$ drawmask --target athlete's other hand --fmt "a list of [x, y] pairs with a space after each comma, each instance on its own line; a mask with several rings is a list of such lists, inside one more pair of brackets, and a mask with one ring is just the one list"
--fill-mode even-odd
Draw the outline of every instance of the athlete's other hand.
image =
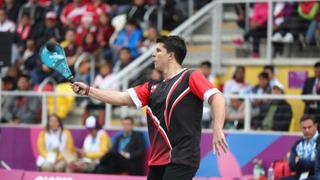
[[213, 153], [218, 155], [218, 157], [221, 153], [222, 152], [221, 149], [226, 153], [228, 148], [228, 145], [226, 141], [225, 136], [221, 128], [216, 128], [218, 129], [214, 129], [213, 136]]
[[74, 82], [71, 86], [73, 91], [78, 94], [81, 95], [88, 95], [90, 90], [90, 86], [87, 85], [81, 82]]

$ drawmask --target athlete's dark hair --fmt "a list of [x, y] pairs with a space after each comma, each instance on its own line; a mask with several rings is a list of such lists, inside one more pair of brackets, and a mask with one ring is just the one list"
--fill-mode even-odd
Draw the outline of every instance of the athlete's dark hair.
[[163, 36], [159, 38], [158, 38], [156, 42], [158, 43], [162, 43], [164, 44], [164, 48], [169, 52], [173, 52], [177, 61], [180, 65], [182, 64], [184, 59], [186, 55], [186, 45], [184, 41], [181, 37], [177, 36]]

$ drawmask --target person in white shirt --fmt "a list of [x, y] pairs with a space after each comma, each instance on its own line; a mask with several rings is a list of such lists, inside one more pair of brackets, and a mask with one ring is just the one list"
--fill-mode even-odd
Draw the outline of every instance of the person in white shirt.
[[7, 18], [7, 17], [6, 13], [4, 9], [0, 9], [0, 32], [7, 32], [14, 33], [16, 28], [16, 27], [15, 23], [11, 21], [8, 19]]
[[249, 92], [251, 88], [251, 86], [247, 83], [245, 81], [245, 67], [243, 66], [237, 66], [233, 75], [232, 79], [227, 81], [224, 86], [223, 93], [226, 94], [235, 94], [233, 93], [245, 94]]

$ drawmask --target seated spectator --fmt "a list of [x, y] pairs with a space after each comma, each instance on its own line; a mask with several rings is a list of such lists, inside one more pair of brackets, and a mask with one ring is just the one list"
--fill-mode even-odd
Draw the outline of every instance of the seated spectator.
[[[105, 49], [111, 48], [109, 46], [109, 40], [113, 33], [114, 33], [115, 29], [111, 23], [111, 18], [109, 14], [105, 13], [101, 13], [99, 17], [99, 19], [96, 36], [97, 41], [101, 47], [102, 47]], [[111, 59], [110, 57], [109, 59]]]
[[76, 72], [74, 79], [77, 81], [80, 81], [89, 84], [91, 84], [90, 79], [90, 73], [91, 65], [90, 63], [91, 59], [89, 54], [83, 54], [79, 56], [79, 58], [83, 58], [82, 60], [78, 60], [74, 67]]
[[[15, 97], [13, 96], [3, 96], [2, 94], [1, 101], [2, 115], [0, 119], [0, 122], [8, 122], [13, 119], [13, 114], [11, 113], [7, 113], [5, 112], [10, 112], [13, 108], [15, 100]], [[4, 76], [6, 77], [2, 78], [2, 91], [13, 91], [15, 87], [14, 81], [13, 78], [12, 78], [8, 76]]]
[[7, 32], [14, 33], [16, 28], [16, 27], [15, 23], [8, 19], [6, 13], [4, 9], [0, 9], [0, 32]]
[[37, 165], [41, 171], [45, 171], [64, 172], [66, 169], [67, 162], [75, 158], [74, 149], [74, 145], [72, 136], [69, 130], [64, 129], [61, 119], [56, 115], [54, 114], [49, 117], [45, 130], [41, 131], [38, 138], [38, 148], [39, 156], [37, 160]]
[[[314, 66], [314, 76], [312, 77], [310, 77], [305, 80], [302, 92], [303, 95], [319, 95], [320, 93], [320, 62], [317, 62]], [[316, 118], [318, 125], [320, 122], [320, 101], [318, 100], [304, 100], [305, 104], [305, 108], [304, 113], [307, 114], [312, 115]]]
[[72, 0], [72, 2], [67, 3], [64, 7], [60, 16], [60, 19], [63, 25], [69, 28], [75, 28], [80, 25], [82, 16], [84, 15], [86, 11], [85, 7], [85, 3], [82, 2], [82, 0]]
[[130, 49], [128, 48], [125, 47], [121, 48], [121, 49], [119, 53], [119, 59], [116, 63], [113, 68], [113, 73], [116, 73], [120, 71], [124, 68], [129, 64], [131, 63], [133, 59], [132, 58], [132, 54], [131, 56]]
[[146, 52], [148, 50], [156, 45], [156, 40], [158, 39], [159, 35], [159, 33], [155, 26], [154, 28], [153, 26], [151, 27], [149, 27], [146, 31], [146, 38], [140, 43], [139, 48], [139, 52], [142, 53]]
[[224, 86], [223, 90], [224, 94], [231, 94], [236, 93], [243, 94], [247, 94], [251, 88], [249, 84], [246, 82], [245, 81], [245, 67], [243, 66], [237, 66], [233, 75], [232, 79], [227, 81]]
[[118, 52], [121, 48], [126, 47], [130, 49], [130, 52], [133, 58], [136, 58], [138, 55], [138, 46], [140, 43], [143, 37], [141, 29], [137, 26], [136, 22], [132, 20], [128, 20], [126, 24], [124, 29], [119, 32], [115, 41], [113, 47], [114, 58], [116, 58]]
[[107, 174], [120, 174], [126, 172], [132, 175], [144, 175], [144, 157], [146, 149], [145, 141], [143, 134], [134, 130], [134, 119], [131, 117], [127, 117], [123, 119], [122, 118], [121, 122], [123, 130], [119, 136], [117, 136], [114, 144], [110, 152], [106, 153], [100, 160], [100, 163], [96, 166], [95, 171], [96, 173]]
[[317, 149], [318, 146], [319, 148], [320, 141], [320, 137], [318, 132], [317, 131], [317, 124], [315, 120], [312, 116], [306, 116], [306, 115], [301, 118], [300, 122], [300, 126], [303, 134], [303, 138], [299, 139], [293, 146], [290, 153], [289, 162], [290, 171], [295, 173], [297, 174], [287, 177], [283, 178], [283, 180], [295, 180], [300, 178], [302, 174], [305, 174], [309, 177], [304, 177], [308, 180], [312, 180], [315, 172], [315, 161]]
[[126, 13], [130, 7], [131, 3], [131, 0], [107, 0], [106, 2], [111, 5], [111, 11], [110, 13], [112, 17], [122, 14]]
[[[76, 31], [73, 29], [67, 29], [65, 33], [65, 38], [61, 43], [61, 47], [64, 48], [66, 54], [67, 60], [67, 62], [69, 66], [70, 67], [74, 67], [73, 66], [76, 60], [80, 54], [80, 50], [77, 43], [76, 42]], [[72, 69], [74, 68], [71, 68]]]
[[[25, 123], [29, 124], [34, 123], [38, 123], [38, 118], [40, 101], [39, 101], [38, 97], [34, 96], [19, 96], [15, 97], [15, 102], [13, 108], [9, 111], [5, 113], [11, 113], [12, 115], [11, 114], [12, 120], [11, 118], [10, 122], [17, 123]], [[18, 84], [17, 84], [19, 92], [20, 91], [30, 91], [31, 87], [30, 76], [26, 75], [21, 75], [18, 80]]]
[[249, 32], [245, 35], [245, 39], [246, 41], [249, 40], [250, 36], [252, 39], [252, 49], [251, 57], [255, 58], [260, 57], [260, 39], [266, 37], [267, 28], [268, 12], [268, 3], [260, 3], [256, 2], [254, 5], [252, 15], [250, 18], [250, 27]]
[[[253, 129], [260, 129], [262, 128], [262, 124], [263, 114], [262, 112], [264, 112], [267, 110], [269, 103], [269, 101], [264, 99], [253, 99], [252, 102], [252, 122], [251, 120], [252, 125], [251, 125]], [[270, 83], [268, 75], [266, 72], [261, 72], [258, 77], [259, 81], [259, 83], [251, 89], [251, 94], [261, 95], [266, 94], [270, 94], [271, 92]]]
[[81, 19], [81, 23], [76, 29], [76, 41], [78, 45], [80, 45], [82, 44], [85, 37], [88, 33], [91, 33], [96, 34], [97, 29], [96, 24], [95, 26], [93, 19], [94, 21], [93, 16], [88, 14], [89, 15], [83, 15]]
[[283, 86], [281, 82], [275, 77], [275, 70], [273, 65], [266, 65], [265, 67], [264, 65], [263, 72], [266, 72], [267, 73], [270, 80], [270, 82], [269, 83], [271, 88], [275, 85], [279, 85]]
[[[112, 71], [111, 65], [107, 64], [104, 64], [99, 67], [99, 73], [95, 78], [92, 86], [99, 89], [111, 89], [118, 90], [119, 88], [119, 84], [115, 82], [115, 83], [108, 85], [110, 86], [105, 85], [110, 81], [114, 81], [113, 80], [115, 77]], [[103, 126], [105, 122], [105, 103], [103, 103], [92, 98], [89, 98], [89, 101], [84, 112], [82, 116], [82, 120], [83, 124], [85, 123], [85, 119], [89, 116], [92, 110], [98, 110], [98, 115], [99, 125]]]
[[[211, 128], [211, 107], [206, 101], [203, 105], [202, 125], [202, 127], [207, 128]], [[214, 83], [214, 76], [210, 73], [212, 73], [212, 66], [210, 62], [209, 61], [205, 61], [200, 64], [200, 68], [199, 68], [201, 73], [207, 78], [209, 82]]]
[[38, 23], [43, 21], [44, 17], [43, 19], [45, 13], [45, 9], [39, 5], [38, 1], [36, 0], [28, 0], [28, 2], [24, 4], [24, 5], [20, 7], [20, 9], [18, 17], [18, 21], [20, 21], [23, 14], [24, 14], [28, 13], [31, 19], [32, 26]]
[[147, 10], [148, 10], [148, 6], [145, 0], [133, 0], [130, 8], [127, 13], [127, 19], [130, 20], [132, 19], [136, 21], [140, 27], [144, 28], [144, 15]]
[[[56, 15], [60, 15], [62, 12], [65, 5], [65, 1], [63, 0], [52, 0], [50, 4], [46, 7], [46, 11], [48, 12], [51, 11], [55, 12]], [[57, 18], [59, 23], [57, 24], [61, 25], [60, 18]]]
[[59, 42], [63, 39], [63, 35], [62, 31], [58, 25], [57, 16], [54, 11], [51, 11], [46, 13], [44, 23], [38, 23], [35, 27], [32, 33], [32, 37], [36, 39], [37, 43], [37, 44], [41, 45], [48, 41], [49, 39], [54, 38], [55, 40], [55, 41]]
[[[277, 100], [273, 99], [272, 101], [271, 99], [268, 109], [264, 112], [260, 112], [262, 113], [264, 118], [262, 121], [262, 128], [266, 130], [281, 131], [288, 131], [290, 126], [290, 124], [292, 117], [292, 109], [289, 103], [284, 99], [279, 99]], [[284, 92], [284, 87], [280, 84], [274, 84], [272, 88], [272, 94], [277, 95], [282, 95], [286, 92]]]
[[82, 52], [91, 54], [96, 57], [100, 46], [99, 45], [96, 40], [96, 38], [94, 34], [90, 32], [86, 34], [83, 39], [81, 46]]
[[231, 98], [231, 99], [227, 106], [226, 111], [227, 109], [225, 120], [224, 129], [242, 129], [244, 128], [244, 124], [245, 110], [244, 100], [239, 98]]
[[89, 116], [86, 120], [85, 125], [88, 131], [88, 133], [84, 141], [82, 149], [75, 148], [79, 156], [79, 159], [74, 162], [71, 163], [67, 166], [69, 167], [71, 172], [92, 172], [99, 161], [103, 156], [103, 155], [107, 153], [111, 147], [111, 143], [110, 138], [107, 133], [103, 130], [99, 124], [97, 119], [93, 116]]
[[20, 4], [16, 2], [14, 1], [16, 0], [5, 0], [5, 3], [4, 8], [6, 12], [8, 18], [12, 21], [16, 23], [17, 23], [18, 19], [18, 15], [20, 7]]
[[19, 68], [20, 66], [20, 69], [25, 70], [29, 72], [30, 72], [36, 67], [37, 59], [39, 58], [37, 50], [37, 45], [35, 39], [29, 38], [28, 38], [25, 43], [26, 43], [25, 46], [26, 46], [24, 51], [21, 53], [21, 57], [18, 59], [17, 63], [16, 63]]
[[21, 19], [17, 27], [16, 34], [17, 32], [18, 38], [18, 43], [21, 48], [23, 48], [25, 47], [25, 43], [28, 38], [30, 38], [31, 34], [32, 27], [29, 15], [27, 14], [23, 14], [25, 15], [22, 15]]

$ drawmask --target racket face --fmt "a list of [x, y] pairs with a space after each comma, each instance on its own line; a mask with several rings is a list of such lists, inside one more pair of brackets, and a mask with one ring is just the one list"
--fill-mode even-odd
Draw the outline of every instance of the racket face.
[[63, 49], [59, 44], [55, 43], [54, 50], [53, 52], [48, 50], [45, 44], [40, 51], [40, 55], [42, 63], [46, 65], [50, 68], [60, 73], [63, 77], [67, 79], [71, 79], [71, 77], [73, 77], [68, 65], [66, 59], [65, 53]]

